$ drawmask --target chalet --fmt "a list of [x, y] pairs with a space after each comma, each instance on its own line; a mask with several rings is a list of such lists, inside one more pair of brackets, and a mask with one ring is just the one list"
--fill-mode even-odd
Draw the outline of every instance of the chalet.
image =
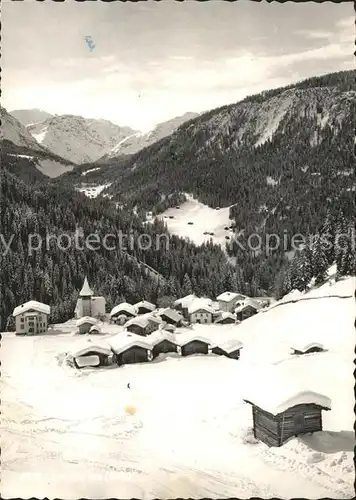
[[182, 325], [183, 317], [181, 314], [174, 310], [169, 308], [165, 308], [159, 315], [164, 322], [174, 325], [178, 327]]
[[188, 309], [190, 305], [197, 297], [195, 294], [191, 294], [186, 296], [175, 301], [173, 306], [176, 310], [181, 312], [186, 320], [187, 318], [188, 320]]
[[156, 306], [148, 301], [142, 300], [134, 305], [137, 311], [137, 314], [142, 314], [149, 313], [155, 310], [156, 308]]
[[88, 316], [84, 316], [86, 317], [81, 318], [76, 321], [76, 325], [78, 328], [80, 334], [85, 334], [90, 332], [91, 328], [95, 325], [96, 325], [97, 321], [96, 319]]
[[137, 311], [136, 307], [128, 303], [124, 302], [116, 306], [112, 309], [110, 313], [110, 320], [116, 323], [119, 322], [119, 318], [121, 315], [121, 320], [120, 324], [124, 324], [122, 322], [123, 318], [125, 321], [130, 318], [136, 317], [137, 315]]
[[16, 335], [33, 335], [46, 333], [48, 326], [48, 317], [50, 314], [50, 306], [36, 301], [29, 301], [15, 308], [12, 315], [15, 317]]
[[106, 366], [112, 364], [115, 358], [113, 353], [109, 345], [93, 343], [89, 342], [81, 348], [73, 352], [72, 354], [74, 366], [77, 368], [102, 366]]
[[212, 307], [210, 306], [211, 302], [209, 299], [196, 299], [189, 305], [188, 311], [189, 319], [190, 323], [202, 323], [206, 324], [211, 322], [212, 324], [214, 311]]
[[274, 370], [274, 377], [270, 377], [267, 369], [260, 374], [256, 374], [245, 394], [244, 402], [252, 405], [253, 427], [254, 436], [269, 446], [282, 446], [289, 438], [302, 434], [322, 431], [322, 410], [331, 410], [331, 400], [326, 396], [295, 384], [295, 380], [290, 378], [285, 370]]
[[180, 345], [176, 342], [175, 337], [171, 333], [167, 332], [161, 330], [161, 331], [156, 334], [157, 335], [153, 334], [152, 338], [151, 343], [153, 347], [152, 351], [152, 355], [153, 359], [154, 359], [161, 354], [172, 353], [180, 353]]
[[187, 356], [195, 354], [209, 354], [210, 344], [209, 340], [203, 337], [197, 336], [191, 336], [181, 341], [180, 340], [179, 344], [181, 348], [181, 356]]
[[258, 313], [258, 307], [249, 303], [246, 303], [235, 309], [235, 313], [236, 317], [237, 320], [242, 321]]
[[236, 306], [237, 302], [242, 301], [243, 301], [247, 298], [244, 295], [228, 291], [226, 291], [218, 296], [217, 299], [221, 311], [228, 312], [233, 312]]
[[99, 317], [105, 315], [106, 311], [106, 302], [104, 296], [94, 296], [94, 292], [90, 287], [87, 278], [85, 277], [84, 283], [79, 295], [75, 310], [75, 317], [78, 319], [86, 316], [95, 317]]
[[134, 338], [128, 339], [119, 346], [113, 348], [116, 355], [117, 364], [121, 367], [121, 365], [138, 363], [151, 361], [152, 357], [152, 345], [144, 340], [137, 340]]
[[152, 332], [158, 329], [161, 323], [163, 323], [161, 319], [154, 316], [150, 314], [146, 314], [131, 319], [127, 322], [125, 326], [126, 330], [137, 335], [143, 336], [147, 336]]
[[310, 343], [303, 344], [301, 343], [300, 345], [292, 347], [292, 354], [298, 355], [302, 355], [311, 353], [322, 352], [325, 350], [323, 345], [321, 343], [315, 342], [308, 342]]
[[236, 319], [234, 315], [232, 313], [226, 312], [221, 312], [223, 313], [219, 314], [215, 320], [215, 324], [231, 324], [236, 323]]

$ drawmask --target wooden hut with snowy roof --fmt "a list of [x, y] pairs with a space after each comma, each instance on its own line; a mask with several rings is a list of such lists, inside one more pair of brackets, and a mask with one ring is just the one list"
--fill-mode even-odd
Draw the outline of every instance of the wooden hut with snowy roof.
[[175, 301], [173, 305], [174, 309], [182, 313], [183, 317], [188, 320], [188, 309], [190, 305], [193, 301], [197, 299], [197, 296], [194, 294], [190, 294], [186, 296], [179, 299]]
[[113, 308], [110, 313], [110, 318], [113, 322], [121, 324], [125, 324], [129, 319], [137, 316], [137, 310], [135, 306], [126, 302], [124, 302], [114, 307]]
[[115, 353], [117, 363], [119, 366], [127, 364], [141, 363], [151, 361], [152, 357], [152, 345], [143, 338], [138, 339], [136, 335], [133, 335], [132, 338], [123, 339], [120, 343], [116, 343], [116, 345], [112, 345], [112, 348]]
[[179, 338], [179, 345], [181, 349], [181, 356], [187, 356], [197, 354], [209, 354], [210, 346], [210, 341], [204, 337], [196, 335], [190, 335], [186, 336]]
[[237, 320], [239, 321], [243, 321], [258, 313], [259, 308], [257, 304], [253, 301], [250, 300], [246, 300], [243, 304], [235, 309], [235, 315]]
[[215, 324], [232, 324], [236, 323], [236, 319], [234, 315], [232, 313], [228, 312], [223, 312], [217, 316], [215, 320]]
[[152, 312], [156, 309], [156, 306], [148, 301], [144, 300], [142, 300], [134, 305], [137, 311], [137, 314], [144, 314]]
[[13, 314], [15, 318], [16, 335], [33, 335], [46, 333], [48, 326], [48, 317], [50, 314], [50, 306], [36, 301], [32, 300], [15, 307]]
[[297, 355], [301, 355], [313, 353], [322, 352], [325, 350], [323, 344], [316, 342], [310, 342], [302, 343], [304, 342], [299, 342], [299, 343], [291, 347], [292, 351], [292, 354]]
[[266, 373], [258, 378], [259, 383], [255, 381], [253, 386], [246, 390], [246, 397], [244, 401], [252, 405], [253, 425], [254, 436], [269, 446], [281, 446], [291, 437], [322, 430], [322, 410], [327, 411], [331, 409], [331, 399], [324, 395], [298, 386], [284, 378], [271, 377]]
[[130, 332], [142, 336], [146, 336], [158, 329], [160, 325], [163, 325], [163, 322], [161, 318], [153, 316], [150, 312], [149, 314], [145, 314], [130, 319], [125, 325], [125, 329]]
[[180, 353], [180, 347], [174, 335], [168, 331], [162, 330], [153, 333], [150, 337], [150, 342], [152, 345], [152, 356], [154, 360], [157, 357], [161, 354], [174, 353]]
[[86, 316], [81, 318], [76, 321], [76, 325], [80, 334], [84, 334], [89, 333], [92, 327], [97, 324], [97, 320], [95, 318], [88, 316]]
[[173, 309], [169, 308], [167, 308], [160, 312], [159, 315], [162, 319], [164, 321], [169, 324], [171, 324], [177, 327], [181, 326], [184, 319], [182, 315], [178, 312]]
[[73, 349], [71, 354], [73, 358], [73, 363], [76, 368], [90, 367], [105, 366], [112, 364], [114, 360], [114, 354], [110, 346], [103, 342], [99, 342], [101, 343], [87, 341], [87, 342]]
[[240, 353], [243, 346], [242, 342], [241, 342], [237, 340], [230, 340], [230, 341], [223, 343], [216, 344], [212, 345], [211, 349], [211, 353], [214, 354], [219, 355], [223, 355], [231, 359], [236, 359], [237, 361], [240, 357]]

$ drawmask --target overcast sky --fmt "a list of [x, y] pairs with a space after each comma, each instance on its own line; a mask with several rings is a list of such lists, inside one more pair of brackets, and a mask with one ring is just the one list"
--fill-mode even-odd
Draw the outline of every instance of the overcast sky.
[[[257, 3], [244, 0], [232, 3], [215, 0], [204, 3], [187, 0], [183, 3], [173, 1], [130, 3], [75, 2], [68, 0], [64, 3], [2, 0], [2, 105], [9, 110], [39, 108], [58, 114], [77, 114], [87, 117], [108, 119], [120, 125], [126, 125], [139, 129], [147, 129], [158, 123], [190, 111], [202, 111], [237, 101], [249, 94], [284, 85], [311, 76], [353, 68], [354, 19], [353, 4], [313, 3]], [[85, 40], [86, 35], [92, 38], [95, 48], [90, 52]]]

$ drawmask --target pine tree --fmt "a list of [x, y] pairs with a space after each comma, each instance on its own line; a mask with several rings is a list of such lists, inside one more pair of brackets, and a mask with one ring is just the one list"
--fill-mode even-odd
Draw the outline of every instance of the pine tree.
[[184, 276], [182, 286], [182, 295], [185, 296], [192, 294], [193, 292], [192, 284], [190, 279], [187, 273]]
[[317, 235], [312, 251], [312, 264], [313, 274], [315, 278], [315, 283], [320, 284], [325, 281], [327, 276], [328, 262], [320, 235]]

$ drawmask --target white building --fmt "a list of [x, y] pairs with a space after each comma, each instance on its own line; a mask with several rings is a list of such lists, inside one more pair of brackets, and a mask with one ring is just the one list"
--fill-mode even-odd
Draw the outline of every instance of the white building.
[[15, 308], [12, 315], [15, 317], [16, 329], [16, 335], [33, 335], [46, 333], [48, 326], [48, 317], [50, 314], [50, 306], [36, 301], [29, 301]]
[[242, 302], [247, 298], [244, 295], [233, 292], [226, 291], [218, 296], [217, 300], [219, 303], [220, 310], [226, 312], [233, 312], [238, 303], [238, 302]]
[[79, 294], [79, 298], [75, 310], [75, 318], [81, 318], [87, 316], [95, 317], [96, 318], [105, 315], [106, 309], [106, 302], [104, 296], [94, 296], [94, 293], [90, 287], [87, 278], [85, 278], [84, 283], [82, 289]]
[[210, 299], [205, 299], [201, 298], [203, 299], [198, 299], [194, 300], [188, 308], [189, 319], [191, 323], [202, 323], [206, 324], [208, 323], [212, 323], [215, 310], [211, 307], [211, 303]]

